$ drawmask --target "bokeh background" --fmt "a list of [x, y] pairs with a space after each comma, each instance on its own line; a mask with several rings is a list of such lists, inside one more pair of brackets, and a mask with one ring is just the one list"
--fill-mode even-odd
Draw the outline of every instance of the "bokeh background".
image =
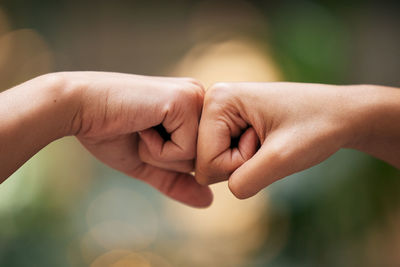
[[[112, 170], [93, 159], [72, 136], [55, 142], [45, 148], [0, 186], [0, 266], [219, 266], [400, 266], [400, 172], [391, 166], [359, 152], [347, 150], [340, 151], [320, 165], [277, 182], [252, 199], [238, 201], [229, 193], [226, 183], [214, 184], [215, 202], [209, 209], [193, 209], [166, 198], [145, 184]], [[0, 91], [46, 72], [81, 70], [113, 71], [151, 75], [193, 76], [208, 85], [216, 81], [288, 81], [342, 84], [365, 83], [380, 84], [400, 87], [400, 6], [394, 1], [258, 1], [142, 1], [0, 0]]]

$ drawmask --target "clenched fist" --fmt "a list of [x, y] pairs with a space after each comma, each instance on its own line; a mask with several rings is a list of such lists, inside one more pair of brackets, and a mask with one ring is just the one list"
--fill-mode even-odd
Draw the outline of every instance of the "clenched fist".
[[[203, 101], [204, 90], [201, 84], [193, 79], [185, 78], [164, 78], [112, 73], [70, 73], [66, 75], [80, 87], [80, 109], [76, 116], [75, 129], [74, 133], [85, 147], [100, 160], [111, 167], [133, 177], [138, 178], [150, 184], [162, 192], [173, 198], [194, 206], [208, 206], [211, 202], [211, 193], [207, 187], [200, 186], [189, 172], [193, 171], [197, 140], [198, 127]], [[169, 137], [165, 138], [153, 127], [157, 127], [166, 132]]]
[[[204, 89], [200, 83], [191, 78], [170, 78], [152, 77], [117, 73], [95, 72], [62, 72], [41, 76], [0, 94], [0, 116], [2, 120], [0, 127], [0, 181], [6, 178], [30, 157], [50, 142], [68, 135], [75, 135], [84, 146], [96, 157], [109, 166], [130, 176], [145, 181], [170, 197], [190, 205], [201, 207], [208, 206], [213, 199], [209, 187], [199, 185], [190, 173], [194, 168], [199, 120], [203, 103]], [[160, 130], [165, 133], [160, 135]]]
[[400, 168], [400, 124], [393, 122], [398, 121], [400, 110], [400, 91], [392, 88], [372, 86], [339, 86], [316, 84], [282, 83], [218, 83], [210, 88], [206, 93], [199, 130], [196, 175], [197, 181], [202, 184], [209, 184], [228, 179], [231, 191], [239, 198], [246, 198], [252, 196], [265, 187], [277, 180], [310, 167], [324, 160], [342, 147], [355, 148], [381, 158]]

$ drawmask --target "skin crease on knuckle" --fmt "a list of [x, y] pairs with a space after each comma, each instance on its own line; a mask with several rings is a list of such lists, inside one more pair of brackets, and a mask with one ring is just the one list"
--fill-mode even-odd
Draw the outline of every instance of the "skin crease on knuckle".
[[152, 156], [145, 152], [140, 154], [140, 157], [142, 161], [148, 164], [165, 169], [169, 170], [176, 171], [183, 173], [189, 173], [193, 170], [194, 166], [193, 161], [183, 161], [165, 162], [161, 162], [151, 157]]
[[183, 77], [185, 78], [181, 78], [185, 81], [191, 84], [192, 85], [193, 85], [199, 89], [204, 92], [204, 87], [201, 82], [193, 78], [189, 77]]

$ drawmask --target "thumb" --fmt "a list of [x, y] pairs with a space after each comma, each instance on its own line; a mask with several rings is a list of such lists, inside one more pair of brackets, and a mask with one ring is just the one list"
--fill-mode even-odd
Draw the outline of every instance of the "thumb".
[[276, 181], [292, 173], [293, 173], [292, 168], [293, 158], [290, 154], [288, 146], [283, 142], [282, 138], [274, 137], [270, 135], [253, 157], [240, 166], [240, 167], [233, 172], [229, 179], [229, 187], [232, 193], [239, 199], [244, 199], [252, 196], [256, 194], [261, 190]]
[[[255, 128], [250, 127], [240, 136], [236, 147], [231, 148], [232, 144], [231, 137], [227, 132], [220, 134], [218, 139], [218, 134], [205, 138], [200, 139], [198, 153], [196, 168], [196, 180], [201, 184], [210, 184], [224, 180], [226, 180], [234, 170], [235, 170], [247, 160], [251, 158], [256, 152], [259, 143], [257, 134], [254, 129]], [[201, 133], [199, 135], [203, 137]]]

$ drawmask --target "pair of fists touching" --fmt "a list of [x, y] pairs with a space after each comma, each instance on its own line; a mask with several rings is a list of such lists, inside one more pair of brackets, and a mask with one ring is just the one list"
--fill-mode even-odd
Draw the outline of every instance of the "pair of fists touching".
[[[162, 78], [113, 73], [87, 72], [62, 73], [74, 89], [79, 99], [79, 109], [71, 124], [71, 134], [77, 136], [82, 144], [95, 156], [104, 163], [130, 176], [143, 180], [174, 199], [193, 206], [208, 206], [212, 201], [212, 193], [206, 185], [228, 179], [230, 191], [239, 198], [248, 198], [275, 181], [321, 162], [342, 147], [350, 147], [355, 138], [354, 125], [359, 126], [356, 116], [348, 116], [353, 113], [354, 106], [345, 104], [357, 88], [350, 91], [338, 86], [289, 83], [218, 83], [205, 90], [201, 83], [191, 78]], [[168, 140], [163, 138], [155, 127], [162, 124], [169, 136]]]

